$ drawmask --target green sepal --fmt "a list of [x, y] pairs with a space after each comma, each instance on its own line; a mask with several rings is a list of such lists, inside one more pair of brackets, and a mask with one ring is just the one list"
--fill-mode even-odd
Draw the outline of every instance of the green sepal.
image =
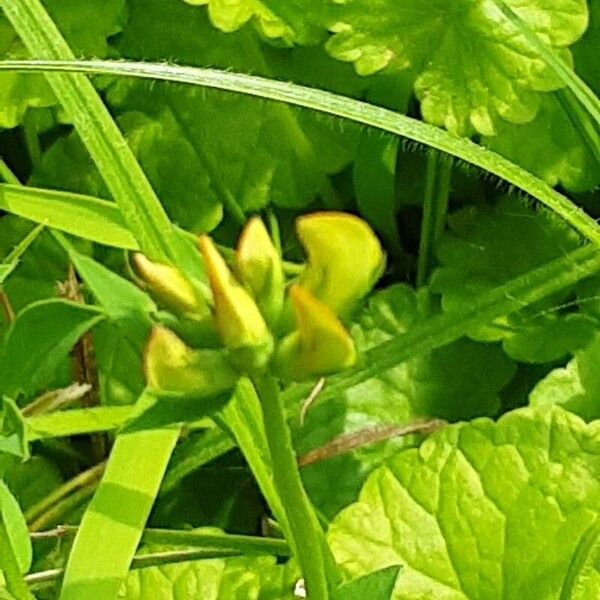
[[223, 351], [213, 350], [192, 350], [174, 333], [168, 329], [160, 326], [153, 326], [146, 348], [144, 359], [144, 367], [148, 387], [155, 393], [175, 393], [205, 397], [216, 395], [234, 388], [239, 377], [239, 373], [229, 363]]
[[343, 317], [347, 316], [361, 299], [369, 292], [384, 270], [385, 264], [385, 255], [379, 241], [367, 223], [353, 215], [336, 212], [321, 212], [302, 216], [296, 220], [297, 234], [307, 254], [308, 263], [299, 280], [299, 285], [307, 290], [316, 298], [325, 304], [336, 314]]
[[274, 365], [278, 374], [285, 379], [299, 381], [312, 377], [330, 374], [346, 369], [354, 365], [356, 361], [356, 350], [352, 338], [332, 310], [299, 285], [293, 285], [290, 290], [290, 297], [296, 319], [296, 330], [284, 338], [280, 344], [276, 354]]
[[241, 281], [251, 292], [265, 320], [272, 325], [276, 323], [281, 313], [284, 297], [284, 277], [281, 257], [276, 249], [262, 220], [258, 217], [253, 217], [245, 226], [240, 237], [236, 250], [236, 269]]
[[243, 371], [248, 372], [263, 368], [268, 362], [273, 350], [273, 339], [265, 321], [257, 305], [248, 292], [233, 275], [211, 240], [208, 236], [200, 236], [199, 243], [213, 296], [215, 325], [223, 344], [229, 351], [233, 362]]

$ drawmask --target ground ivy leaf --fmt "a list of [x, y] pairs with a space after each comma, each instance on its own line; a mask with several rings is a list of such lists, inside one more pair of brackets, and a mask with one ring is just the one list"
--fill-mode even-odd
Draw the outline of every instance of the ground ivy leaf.
[[260, 33], [267, 38], [279, 39], [284, 43], [309, 43], [317, 41], [324, 30], [312, 19], [313, 11], [308, 8], [305, 0], [281, 3], [269, 0], [206, 0], [183, 0], [189, 4], [196, 5], [207, 5], [211, 21], [216, 27], [225, 32], [231, 32], [237, 30], [250, 21], [254, 24]]
[[576, 353], [574, 358], [563, 368], [558, 368], [552, 371], [534, 387], [530, 396], [530, 402], [532, 406], [560, 405], [587, 420], [600, 419], [600, 374], [598, 367], [600, 360], [600, 336], [596, 336], [588, 346]]
[[[109, 90], [108, 101], [120, 113], [143, 112], [148, 117], [159, 120], [164, 141], [154, 137], [153, 144], [145, 144], [141, 159], [150, 157], [153, 149], [160, 155], [160, 177], [182, 178], [174, 191], [164, 190], [165, 204], [182, 203], [181, 189], [187, 192], [189, 210], [215, 206], [216, 201], [223, 202], [224, 188], [243, 209], [250, 211], [260, 209], [270, 202], [286, 208], [301, 208], [312, 202], [328, 185], [327, 174], [343, 169], [352, 158], [357, 128], [345, 128], [342, 136], [331, 124], [331, 119], [301, 113], [287, 106], [265, 102], [252, 98], [183, 86], [162, 85], [150, 86], [144, 83], [119, 81]], [[213, 66], [268, 76], [274, 75], [257, 35], [249, 28], [227, 35], [214, 30], [203, 11], [187, 6], [179, 0], [151, 3], [135, 0], [130, 3], [130, 17], [117, 49], [123, 57], [151, 60], [164, 60], [176, 56], [179, 61], [196, 66]], [[170, 147], [175, 136], [186, 157], [184, 166]], [[121, 123], [140, 118], [125, 114]], [[159, 35], [148, 37], [147, 30], [160, 31]], [[157, 185], [150, 167], [149, 174], [153, 184]]]
[[538, 115], [530, 122], [523, 125], [516, 125], [506, 122], [498, 124], [496, 136], [484, 138], [483, 143], [490, 148], [545, 180], [551, 187], [562, 183], [567, 189], [577, 192], [592, 189], [600, 181], [596, 160], [590, 152], [581, 136], [573, 126], [567, 114], [555, 95], [548, 94], [543, 97]]
[[[440, 417], [451, 421], [496, 414], [500, 406], [498, 393], [514, 374], [514, 365], [497, 346], [482, 344], [463, 339], [422, 357], [417, 357], [348, 390], [342, 397], [316, 405], [309, 410], [304, 426], [298, 426], [295, 432], [297, 450], [300, 455], [329, 441], [336, 436], [383, 424], [406, 424], [423, 417]], [[365, 447], [352, 453], [328, 459], [303, 469], [303, 478], [312, 499], [328, 518], [356, 498], [361, 485], [368, 473], [401, 447], [416, 443], [412, 436]], [[394, 285], [374, 295], [351, 329], [360, 353], [397, 336], [428, 316], [427, 293], [417, 294], [407, 285]], [[335, 487], [327, 483], [336, 480]]]
[[[67, 4], [61, 0], [47, 0], [44, 5], [73, 49], [78, 54], [101, 58], [110, 55], [107, 39], [120, 31], [125, 17], [125, 0], [105, 0], [99, 6], [84, 0], [70, 0]], [[0, 73], [0, 127], [11, 128], [20, 123], [28, 107], [46, 107], [56, 105], [56, 100], [43, 75], [11, 72]], [[0, 58], [29, 58], [28, 52], [4, 16], [0, 16]]]
[[[586, 425], [577, 417], [559, 409], [537, 410], [526, 408], [506, 414], [496, 423], [486, 418], [451, 426], [433, 435], [418, 448], [399, 453], [370, 476], [361, 493], [359, 501], [342, 512], [330, 527], [328, 537], [337, 561], [352, 577], [398, 563], [404, 566], [395, 589], [395, 600], [430, 598], [449, 600], [516, 598], [521, 600], [558, 599], [572, 557], [590, 526], [597, 520], [600, 503], [600, 423]], [[600, 587], [596, 585], [591, 598], [600, 595]]]
[[[293, 590], [296, 577], [293, 568], [277, 565], [274, 557], [240, 557], [224, 559], [213, 559], [141, 569], [130, 573], [118, 597], [127, 600], [187, 600], [191, 598], [201, 598], [207, 600], [294, 600]], [[148, 552], [154, 548], [147, 547]]]
[[[449, 216], [450, 231], [442, 240], [438, 248], [438, 259], [441, 264], [434, 272], [431, 281], [431, 291], [442, 294], [442, 308], [447, 311], [459, 308], [486, 291], [576, 248], [580, 243], [577, 235], [563, 223], [544, 210], [535, 210], [515, 198], [506, 197], [494, 206], [472, 206]], [[553, 297], [474, 330], [470, 334], [475, 340], [502, 341], [504, 349], [511, 357], [524, 362], [546, 362], [559, 359], [585, 345], [598, 327], [596, 319], [554, 309], [568, 299], [574, 290], [566, 290], [563, 294]]]
[[[540, 100], [538, 92], [562, 87], [560, 82], [541, 58], [537, 57], [526, 40], [492, 3], [484, 0], [450, 2], [438, 0], [424, 4], [418, 0], [405, 0], [400, 7], [394, 0], [346, 0], [336, 3], [337, 10], [332, 10], [328, 28], [336, 34], [327, 43], [328, 51], [338, 59], [354, 62], [358, 72], [366, 76], [386, 68], [400, 70], [413, 66], [419, 74], [415, 85], [424, 119], [464, 135], [474, 130], [485, 135], [493, 134], [500, 117], [514, 123], [528, 122], [536, 115]], [[571, 57], [565, 49], [582, 35], [587, 25], [587, 5], [585, 0], [554, 0], [542, 3], [537, 0], [507, 0], [507, 4], [547, 43], [553, 46], [567, 60]]]

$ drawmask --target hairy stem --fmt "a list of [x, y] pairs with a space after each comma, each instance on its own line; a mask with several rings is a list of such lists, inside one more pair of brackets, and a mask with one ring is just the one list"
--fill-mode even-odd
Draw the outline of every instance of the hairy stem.
[[[465, 138], [461, 138], [419, 120], [402, 115], [390, 110], [326, 91], [290, 83], [255, 76], [209, 69], [155, 63], [103, 61], [95, 60], [77, 61], [71, 60], [22, 60], [0, 61], [0, 70], [55, 71], [113, 74], [178, 82], [235, 92], [269, 99], [319, 111], [402, 136], [449, 154], [485, 170], [516, 186], [547, 206], [596, 245], [600, 245], [600, 226], [577, 205], [529, 172], [499, 155]], [[0, 0], [0, 6], [3, 2], [10, 4], [9, 0]]]
[[271, 376], [256, 376], [253, 381], [263, 409], [264, 424], [267, 441], [272, 458], [273, 478], [288, 520], [292, 538], [291, 545], [298, 560], [304, 577], [308, 596], [312, 600], [325, 600], [329, 598], [325, 563], [325, 539], [315, 513], [303, 487], [298, 468], [290, 432], [276, 379]]

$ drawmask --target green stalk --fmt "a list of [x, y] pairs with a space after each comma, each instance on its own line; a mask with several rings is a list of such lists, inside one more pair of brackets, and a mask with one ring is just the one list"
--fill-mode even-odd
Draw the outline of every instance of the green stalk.
[[[287, 557], [290, 553], [289, 547], [285, 540], [276, 538], [271, 538], [234, 534], [220, 533], [198, 530], [180, 530], [149, 528], [144, 530], [141, 540], [143, 544], [167, 546], [181, 546], [201, 548], [207, 550], [222, 550], [232, 551], [247, 555], [270, 555]], [[55, 529], [31, 534], [33, 540], [55, 539], [74, 536], [78, 530], [78, 526], [59, 526]]]
[[30, 532], [36, 532], [53, 526], [65, 520], [67, 516], [86, 503], [93, 495], [96, 489], [96, 482], [92, 482], [87, 485], [78, 489], [68, 496], [51, 506], [32, 521], [29, 526]]
[[[105, 463], [101, 463], [81, 473], [58, 487], [26, 511], [24, 516], [29, 525], [38, 519], [45, 513], [67, 497], [77, 491], [90, 486], [95, 487], [105, 469]], [[34, 530], [40, 529], [38, 527]]]
[[6, 163], [1, 157], [0, 159], [0, 176], [6, 183], [18, 185], [21, 184], [19, 180]]
[[262, 407], [266, 437], [272, 460], [273, 478], [286, 514], [292, 539], [291, 544], [302, 571], [308, 596], [312, 600], [325, 600], [329, 599], [325, 562], [326, 541], [315, 513], [303, 487], [298, 468], [292, 440], [280, 394], [278, 382], [273, 376], [261, 375], [253, 379]]
[[85, 72], [91, 74], [109, 74], [178, 82], [235, 92], [268, 99], [315, 110], [353, 121], [408, 138], [451, 155], [485, 170], [514, 185], [551, 209], [588, 239], [600, 246], [600, 227], [596, 221], [570, 200], [524, 169], [501, 156], [465, 138], [458, 137], [432, 125], [397, 113], [393, 111], [333, 93], [296, 84], [254, 76], [211, 69], [177, 66], [161, 63], [125, 62], [90, 60], [83, 61], [61, 60], [12, 60], [0, 62], [0, 70]]
[[600, 165], [600, 134], [581, 105], [570, 90], [557, 90], [555, 94], [562, 107], [574, 128], [577, 130], [581, 138], [591, 154]]
[[417, 268], [417, 286], [419, 287], [425, 284], [434, 260], [435, 247], [440, 237], [443, 232], [448, 205], [452, 167], [452, 162], [437, 153], [430, 153], [427, 158], [425, 195], [424, 200]]

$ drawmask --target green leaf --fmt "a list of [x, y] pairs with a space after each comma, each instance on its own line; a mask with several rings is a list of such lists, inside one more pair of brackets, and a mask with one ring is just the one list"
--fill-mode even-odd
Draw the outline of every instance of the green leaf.
[[[342, 512], [331, 526], [328, 537], [337, 561], [349, 575], [356, 576], [393, 564], [403, 564], [403, 570], [396, 585], [394, 599], [445, 598], [449, 600], [516, 598], [521, 600], [558, 599], [573, 556], [589, 528], [598, 518], [600, 502], [600, 429], [598, 424], [586, 425], [577, 417], [558, 409], [539, 411], [522, 409], [503, 416], [497, 423], [484, 419], [449, 427], [433, 435], [419, 448], [401, 452], [372, 474], [362, 490], [359, 501]], [[590, 599], [600, 593], [596, 580]]]
[[93, 259], [79, 252], [61, 234], [55, 233], [56, 237], [67, 253], [75, 268], [88, 289], [111, 319], [115, 321], [136, 318], [147, 323], [151, 322], [148, 315], [159, 311], [151, 298], [132, 283]]
[[[301, 455], [328, 442], [339, 435], [356, 434], [374, 427], [386, 425], [403, 425], [421, 418], [437, 417], [453, 421], [497, 414], [500, 404], [498, 393], [514, 374], [514, 366], [497, 347], [463, 339], [406, 361], [369, 379], [322, 403], [316, 404], [308, 411], [305, 425], [297, 426], [295, 433], [297, 450]], [[366, 476], [398, 449], [415, 443], [415, 436], [397, 437], [376, 445], [368, 445], [353, 452], [325, 460], [303, 469], [303, 479], [313, 500], [330, 519], [344, 506], [355, 500]], [[351, 330], [362, 360], [369, 349], [403, 335], [408, 330], [426, 321], [428, 316], [426, 292], [416, 293], [406, 285], [394, 285], [373, 296]], [[327, 485], [334, 477], [336, 486]]]
[[236, 557], [234, 558], [205, 560], [172, 565], [167, 565], [137, 570], [130, 573], [119, 597], [128, 600], [187, 600], [192, 597], [204, 600], [294, 600], [293, 592], [296, 574], [295, 569], [284, 565], [276, 565], [274, 557]]
[[168, 461], [180, 432], [176, 428], [119, 435], [113, 447], [105, 473], [92, 501], [83, 518], [73, 545], [67, 565], [60, 600], [79, 600], [85, 597], [93, 597], [99, 600], [115, 598], [127, 573], [155, 498]]
[[[579, 241], [576, 235], [544, 210], [533, 210], [514, 198], [504, 198], [495, 206], [469, 207], [449, 217], [450, 233], [439, 243], [438, 254], [441, 265], [434, 273], [431, 282], [431, 290], [442, 295], [442, 305], [445, 311], [451, 311], [471, 302], [486, 291], [523, 273], [535, 266], [562, 255], [579, 246]], [[547, 362], [558, 359], [587, 343], [597, 326], [593, 320], [574, 314], [564, 314], [553, 308], [568, 299], [572, 290], [567, 288], [560, 293], [509, 315], [471, 330], [469, 335], [477, 340], [502, 341], [504, 349], [511, 357], [524, 362]]]
[[0, 184], [0, 209], [25, 218], [98, 243], [125, 249], [137, 249], [138, 245], [126, 226], [118, 206], [114, 203], [87, 196], [83, 196], [71, 193], [6, 184]]
[[400, 571], [400, 566], [390, 566], [373, 572], [340, 586], [333, 595], [333, 598], [339, 600], [363, 600], [368, 598], [370, 600], [390, 600]]
[[283, 43], [290, 44], [294, 42], [307, 43], [318, 41], [322, 28], [317, 25], [312, 18], [312, 12], [309, 8], [317, 5], [304, 2], [290, 2], [285, 4], [268, 0], [239, 0], [233, 3], [221, 0], [183, 0], [190, 5], [208, 5], [208, 13], [213, 24], [224, 32], [236, 31], [251, 21], [263, 36], [270, 38], [281, 39]]
[[272, 461], [265, 434], [262, 409], [254, 387], [248, 379], [242, 378], [239, 382], [236, 390], [228, 404], [222, 409], [218, 416], [219, 421], [228, 432], [232, 435], [247, 461], [266, 501], [279, 524], [288, 532], [286, 514], [272, 477]]
[[[124, 139], [92, 84], [85, 76], [74, 74], [47, 75], [49, 82], [70, 119], [71, 119], [116, 201], [121, 208], [125, 221], [139, 243], [141, 248], [148, 256], [157, 260], [173, 261], [189, 259], [189, 254], [178, 239], [158, 199]], [[39, 0], [1, 0], [0, 5], [32, 54], [59, 59], [75, 59], [72, 50]]]
[[[0, 454], [6, 453], [21, 459], [28, 459], [29, 453], [25, 428], [25, 423], [19, 409], [11, 399], [4, 397], [0, 399]], [[0, 472], [0, 476], [4, 475]]]
[[[4, 482], [0, 480], [0, 521], [7, 531], [13, 553], [16, 558], [21, 573], [27, 573], [32, 563], [32, 547], [26, 522], [18, 503]], [[2, 558], [0, 556], [0, 567], [3, 567], [2, 562]]]
[[[94, 6], [86, 0], [71, 0], [68, 5], [60, 0], [48, 0], [45, 4], [52, 17], [56, 19], [65, 36], [78, 55], [88, 55], [103, 57], [110, 55], [107, 38], [119, 32], [125, 19], [124, 0], [108, 0], [100, 6]], [[44, 77], [36, 75], [32, 77], [25, 74], [12, 73], [0, 75], [0, 128], [13, 128], [22, 121], [28, 107], [49, 107], [58, 103]], [[5, 17], [0, 15], [0, 56], [15, 58], [24, 58], [28, 56], [28, 52]]]
[[[229, 94], [209, 93], [189, 87], [159, 86], [120, 81], [108, 94], [109, 102], [121, 112], [128, 111], [118, 119], [136, 154], [174, 221], [195, 231], [212, 228], [220, 218], [221, 203], [239, 221], [243, 221], [243, 211], [259, 210], [271, 202], [286, 208], [303, 208], [329, 186], [325, 175], [341, 170], [353, 156], [353, 131], [345, 131], [341, 136], [330, 123], [311, 114], [300, 114], [283, 105], [268, 104]], [[191, 65], [218, 65], [247, 72], [272, 73], [258, 40], [249, 29], [227, 36], [215, 32], [202, 12], [176, 1], [150, 4], [137, 0], [131, 2], [130, 19], [117, 48], [125, 57], [161, 60], [175, 56]], [[158, 22], [164, 24], [159, 39], [144, 34]], [[184, 206], [181, 197], [188, 198]]]
[[[464, 135], [474, 130], [485, 135], [493, 135], [498, 121], [505, 120], [518, 124], [533, 120], [539, 107], [540, 92], [560, 88], [562, 82], [544, 60], [532, 52], [531, 45], [518, 28], [503, 15], [499, 8], [483, 1], [471, 2], [461, 0], [450, 5], [444, 0], [436, 0], [425, 7], [417, 0], [404, 2], [400, 11], [392, 0], [379, 0], [375, 3], [355, 0], [351, 2], [338, 3], [330, 18], [329, 27], [335, 34], [327, 43], [327, 49], [336, 58], [353, 62], [359, 74], [367, 75], [385, 68], [399, 70], [411, 67], [419, 73], [415, 85], [424, 118], [428, 121]], [[510, 0], [507, 4], [529, 25], [531, 29], [554, 49], [559, 51], [562, 60], [569, 60], [570, 55], [565, 48], [576, 41], [585, 30], [588, 21], [586, 0], [557, 0], [549, 5], [542, 5], [532, 0], [521, 2]]]
[[45, 498], [63, 482], [62, 476], [56, 464], [47, 458], [37, 454], [25, 462], [14, 466], [5, 472], [3, 476], [5, 482], [19, 503], [24, 512]]
[[106, 314], [97, 308], [61, 299], [48, 299], [31, 304], [19, 314], [7, 335], [0, 363], [0, 388], [3, 392], [12, 396], [21, 391], [28, 394], [41, 390], [49, 384], [55, 375], [54, 371], [80, 337], [91, 328], [105, 318]]
[[537, 383], [530, 396], [530, 402], [532, 406], [539, 407], [553, 405], [559, 405], [587, 420], [600, 419], [600, 374], [597, 369], [600, 358], [600, 336], [596, 336], [589, 345], [576, 353], [574, 358], [563, 368], [554, 369], [543, 379]]
[[[205, 170], [198, 168], [198, 154], [188, 140], [190, 133], [180, 127], [170, 111], [166, 111], [155, 118], [140, 112], [132, 111], [123, 115], [118, 121], [126, 136], [129, 144], [162, 201], [169, 216], [175, 223], [195, 233], [206, 233], [215, 228], [223, 218], [223, 208], [210, 186], [210, 181]], [[183, 90], [178, 90], [178, 96], [183, 95]]]
[[[68, 266], [64, 253], [47, 231], [42, 231], [20, 259], [14, 270], [1, 286], [9, 299], [15, 313], [19, 312], [32, 302], [56, 296], [57, 282], [62, 281], [66, 278]], [[0, 254], [4, 256], [6, 260], [31, 233], [36, 229], [31, 223], [13, 215], [4, 215], [0, 220]]]
[[108, 315], [110, 322], [102, 322], [94, 331], [94, 350], [103, 404], [133, 404], [141, 394], [145, 386], [142, 365], [142, 356], [151, 325], [150, 315], [156, 313], [158, 309], [150, 297], [130, 282], [91, 258], [80, 253], [62, 235], [55, 232], [55, 236], [66, 251], [86, 287], [93, 295], [98, 303]]
[[58, 437], [67, 437], [72, 435], [85, 434], [106, 431], [111, 431], [119, 428], [133, 416], [133, 410], [131, 406], [105, 406], [80, 409], [74, 409], [42, 414], [27, 419], [27, 441]]
[[44, 226], [38, 226], [29, 232], [10, 253], [3, 261], [4, 264], [0, 264], [0, 287], [1, 287], [6, 278], [12, 273], [19, 263], [20, 258], [37, 238]]
[[526, 124], [500, 123], [497, 128], [497, 135], [484, 138], [483, 142], [486, 146], [518, 164], [535, 174], [552, 186], [562, 184], [568, 189], [576, 192], [591, 189], [600, 181], [596, 161], [555, 95], [547, 94], [542, 99], [539, 111], [534, 119]]

